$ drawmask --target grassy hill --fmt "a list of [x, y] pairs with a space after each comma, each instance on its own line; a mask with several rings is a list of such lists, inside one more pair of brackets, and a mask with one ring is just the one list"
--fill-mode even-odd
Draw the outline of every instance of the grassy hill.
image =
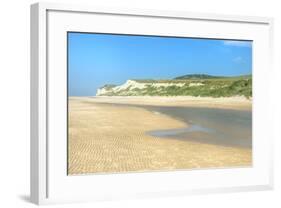
[[119, 86], [111, 85], [106, 85], [106, 88], [102, 88], [98, 90], [97, 95], [114, 96], [180, 96], [190, 96], [213, 97], [224, 97], [239, 96], [252, 97], [252, 75], [247, 75], [231, 77], [214, 76], [202, 74], [192, 74], [178, 77], [168, 80], [129, 80], [124, 84]]
[[212, 79], [221, 78], [225, 78], [221, 76], [215, 76], [203, 74], [187, 74], [189, 75], [185, 75], [174, 78], [174, 79], [178, 80], [181, 79], [179, 80], [186, 79]]

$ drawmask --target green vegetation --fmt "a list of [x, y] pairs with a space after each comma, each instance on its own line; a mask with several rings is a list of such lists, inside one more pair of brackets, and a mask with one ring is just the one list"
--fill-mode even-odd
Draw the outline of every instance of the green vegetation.
[[141, 92], [141, 95], [146, 95], [157, 96], [155, 95], [164, 96], [190, 96], [213, 97], [223, 97], [240, 96], [244, 96], [248, 98], [252, 96], [252, 79], [230, 80], [224, 79], [226, 80], [221, 80], [205, 80], [200, 83], [204, 84], [200, 86], [189, 86], [190, 83], [187, 82], [184, 86], [180, 87], [179, 86], [157, 87], [150, 86], [145, 89], [146, 90]]
[[116, 85], [111, 84], [107, 84], [102, 87], [103, 88], [107, 90], [110, 90], [112, 88], [118, 86]]
[[118, 91], [110, 91], [105, 95], [112, 96], [142, 96], [146, 95], [153, 96], [190, 96], [213, 97], [223, 97], [240, 96], [244, 96], [248, 98], [252, 97], [252, 77], [251, 75], [231, 77], [222, 77], [206, 75], [201, 74], [199, 75], [187, 75], [183, 76], [170, 80], [133, 80], [138, 83], [142, 83], [144, 87], [140, 88], [130, 86], [126, 89]]
[[219, 76], [215, 76], [203, 74], [190, 74], [188, 75], [180, 76], [173, 79], [211, 79], [220, 78], [224, 78], [226, 77]]

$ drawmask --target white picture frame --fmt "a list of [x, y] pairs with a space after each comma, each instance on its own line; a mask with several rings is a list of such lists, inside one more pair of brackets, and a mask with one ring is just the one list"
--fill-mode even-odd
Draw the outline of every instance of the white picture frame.
[[[65, 4], [38, 3], [31, 6], [31, 202], [38, 204], [42, 204], [107, 200], [126, 198], [134, 198], [167, 196], [221, 192], [267, 190], [273, 188], [273, 159], [272, 155], [273, 145], [271, 132], [272, 112], [268, 105], [271, 101], [269, 95], [270, 76], [266, 75], [272, 70], [272, 39], [273, 18], [223, 15], [183, 12], [127, 9], [99, 8], [90, 6]], [[66, 104], [65, 100], [66, 90], [66, 35], [66, 31], [100, 32], [133, 34], [151, 34], [217, 38], [228, 39], [246, 39], [254, 41], [253, 75], [254, 79], [253, 114], [253, 156], [254, 160], [252, 168], [238, 168], [203, 170], [196, 170], [144, 173], [133, 173], [81, 176], [67, 176], [65, 169], [66, 165], [66, 133]], [[186, 24], [190, 25], [189, 30], [180, 28]], [[167, 21], [171, 29], [167, 30]], [[155, 28], [155, 24], [160, 26]]]

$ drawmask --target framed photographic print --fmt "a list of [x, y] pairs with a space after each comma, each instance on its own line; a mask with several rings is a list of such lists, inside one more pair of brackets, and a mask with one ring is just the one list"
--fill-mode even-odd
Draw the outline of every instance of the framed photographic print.
[[40, 3], [31, 6], [31, 201], [38, 204], [106, 200], [125, 198], [137, 198], [219, 192], [261, 190], [272, 189], [272, 154], [271, 115], [269, 90], [271, 65], [272, 29], [272, 18], [234, 16], [180, 12], [98, 8], [87, 6]]

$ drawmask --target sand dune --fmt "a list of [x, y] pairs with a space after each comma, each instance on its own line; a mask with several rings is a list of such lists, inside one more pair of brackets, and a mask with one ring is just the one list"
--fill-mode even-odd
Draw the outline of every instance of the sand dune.
[[68, 156], [69, 174], [108, 173], [116, 172], [166, 170], [218, 167], [249, 166], [252, 161], [252, 153], [251, 149], [244, 148], [228, 147], [216, 145], [169, 139], [162, 139], [147, 135], [146, 132], [151, 130], [158, 129], [181, 128], [186, 127], [187, 124], [183, 122], [162, 114], [154, 113], [143, 108], [111, 105], [105, 105], [101, 103], [125, 103], [151, 105], [195, 105], [196, 103], [201, 106], [246, 109], [251, 109], [251, 102], [240, 98], [233, 98], [232, 102], [225, 102], [225, 100], [210, 101], [210, 99], [190, 100], [180, 97], [176, 99], [166, 98], [155, 98], [128, 97], [118, 98], [102, 97], [98, 98], [74, 97], [69, 98], [69, 137]]

